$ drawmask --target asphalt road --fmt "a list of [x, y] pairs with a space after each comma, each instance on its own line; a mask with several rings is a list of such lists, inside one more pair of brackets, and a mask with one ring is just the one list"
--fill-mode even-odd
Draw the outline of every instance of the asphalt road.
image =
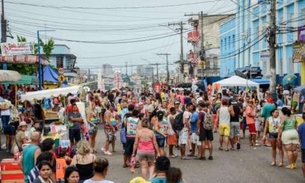
[[[214, 148], [214, 161], [190, 160], [180, 160], [180, 158], [172, 158], [171, 161], [172, 166], [178, 167], [182, 170], [184, 179], [189, 183], [205, 183], [203, 182], [214, 183], [222, 182], [227, 183], [241, 183], [245, 182], [250, 183], [279, 183], [283, 182], [300, 183], [305, 181], [305, 180], [302, 174], [300, 156], [297, 163], [298, 167], [294, 170], [289, 170], [282, 167], [274, 167], [270, 166], [271, 150], [269, 147], [250, 147], [248, 144], [248, 140], [242, 140], [242, 146], [241, 150], [227, 152], [218, 150], [218, 135], [215, 135]], [[102, 155], [100, 148], [104, 143], [104, 135], [103, 131], [99, 130], [98, 138], [97, 140], [99, 149], [98, 156], [106, 157], [110, 163], [107, 179], [114, 181], [116, 183], [128, 183], [133, 178], [141, 174], [131, 174], [128, 169], [122, 168], [123, 163], [122, 149], [121, 144], [117, 141], [116, 148], [116, 152], [110, 156]], [[3, 149], [0, 153], [0, 159], [8, 157], [7, 153]], [[287, 165], [287, 159], [285, 155], [285, 160], [284, 164]], [[4, 141], [4, 137], [2, 135], [2, 142]], [[136, 170], [140, 172], [140, 168]], [[179, 152], [175, 153], [179, 155]]]

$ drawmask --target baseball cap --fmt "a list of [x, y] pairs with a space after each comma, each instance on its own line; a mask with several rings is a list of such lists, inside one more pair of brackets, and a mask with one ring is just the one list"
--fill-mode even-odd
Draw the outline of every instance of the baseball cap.
[[176, 100], [174, 103], [175, 104], [180, 104], [180, 102]]

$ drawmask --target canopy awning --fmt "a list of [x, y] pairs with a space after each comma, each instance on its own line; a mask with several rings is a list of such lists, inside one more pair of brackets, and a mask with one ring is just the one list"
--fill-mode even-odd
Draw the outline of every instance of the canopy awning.
[[23, 95], [21, 95], [21, 101], [25, 101], [25, 100], [29, 101], [33, 101], [34, 99], [38, 100], [42, 100], [44, 98], [51, 98], [52, 96], [56, 97], [60, 95], [66, 95], [70, 93], [73, 94], [77, 94], [80, 89], [80, 86], [76, 85], [78, 86], [74, 86], [62, 88], [53, 89], [38, 91], [33, 92], [29, 92]]
[[5, 82], [7, 81], [12, 82], [19, 81], [21, 78], [20, 74], [18, 72], [10, 70], [0, 70], [0, 82]]
[[38, 85], [39, 81], [39, 80], [36, 76], [22, 75], [21, 74], [21, 79], [18, 81], [11, 81], [3, 82], [3, 84], [20, 85]]

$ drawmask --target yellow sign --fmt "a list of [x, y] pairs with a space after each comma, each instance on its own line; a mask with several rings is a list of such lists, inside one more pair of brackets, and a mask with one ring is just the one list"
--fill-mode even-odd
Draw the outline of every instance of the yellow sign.
[[61, 75], [58, 77], [58, 81], [61, 82], [65, 81], [66, 77], [65, 79], [65, 76]]
[[205, 66], [205, 61], [200, 61], [199, 64], [202, 68], [203, 67]]
[[305, 58], [305, 44], [301, 43], [294, 43], [293, 48], [293, 58], [292, 60], [294, 63], [303, 62]]

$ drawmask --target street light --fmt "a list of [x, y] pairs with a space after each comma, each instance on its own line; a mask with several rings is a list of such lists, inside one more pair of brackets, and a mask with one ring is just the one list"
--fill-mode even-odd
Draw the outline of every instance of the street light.
[[56, 31], [54, 30], [37, 30], [37, 36], [38, 42], [37, 47], [38, 51], [37, 49], [38, 53], [38, 72], [39, 76], [38, 74], [39, 80], [39, 90], [42, 90], [43, 82], [43, 71], [41, 63], [40, 46], [40, 31], [47, 32], [52, 31]]

